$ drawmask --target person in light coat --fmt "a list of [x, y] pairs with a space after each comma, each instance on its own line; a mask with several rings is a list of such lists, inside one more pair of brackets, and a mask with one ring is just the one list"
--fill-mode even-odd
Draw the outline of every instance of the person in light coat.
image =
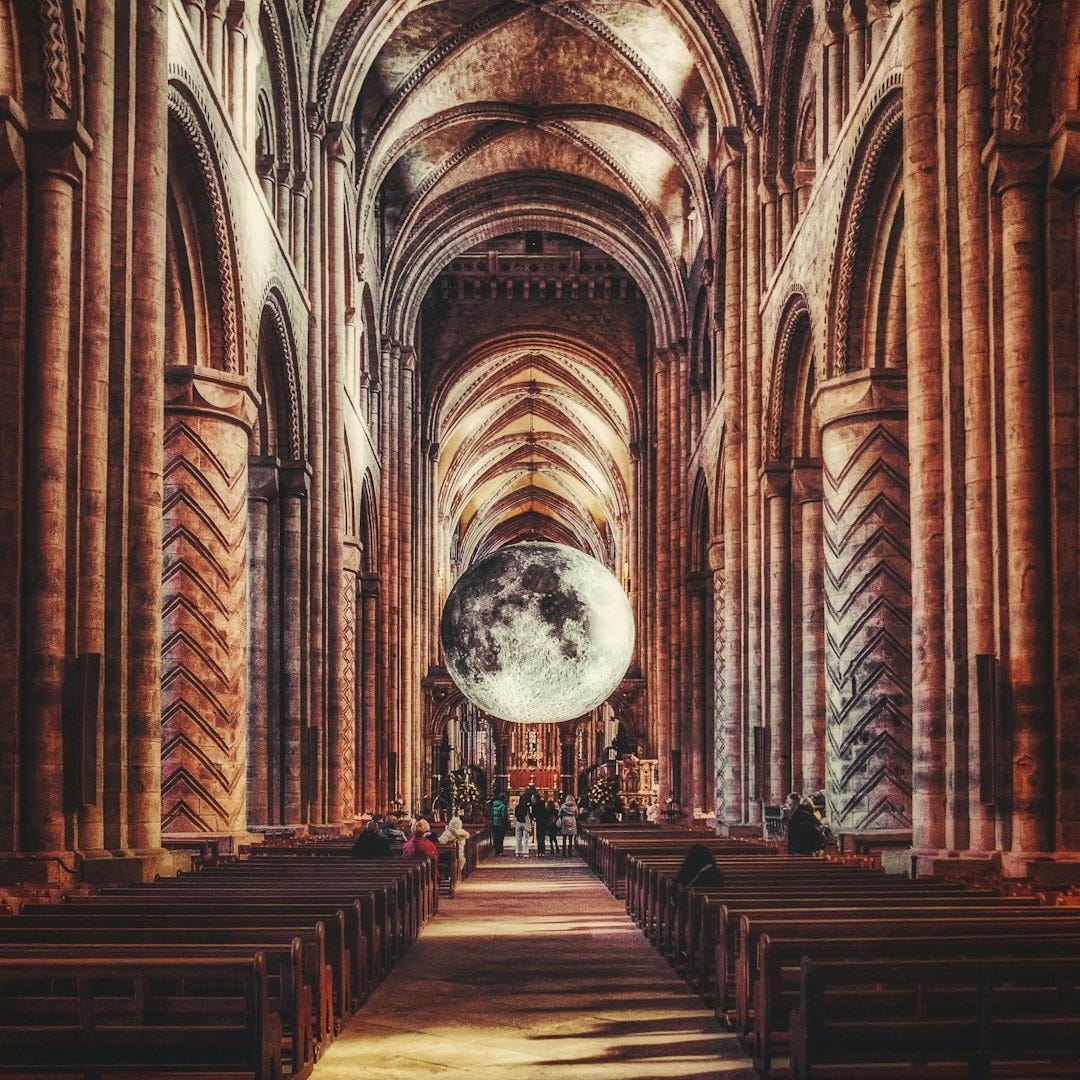
[[576, 854], [577, 826], [578, 809], [576, 800], [572, 794], [568, 794], [561, 806], [558, 813], [559, 832], [562, 839], [561, 855], [566, 858], [571, 854]]

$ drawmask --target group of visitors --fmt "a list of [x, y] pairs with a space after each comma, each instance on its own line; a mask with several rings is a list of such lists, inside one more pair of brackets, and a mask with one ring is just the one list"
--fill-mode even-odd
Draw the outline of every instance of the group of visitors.
[[[522, 858], [528, 856], [531, 842], [534, 838], [538, 857], [544, 857], [549, 850], [552, 857], [560, 855], [559, 841], [561, 838], [561, 856], [566, 857], [576, 854], [579, 808], [574, 795], [568, 794], [559, 805], [554, 799], [545, 799], [537, 792], [527, 790], [519, 796], [513, 811], [515, 834], [515, 857]], [[495, 826], [494, 806], [492, 820]], [[501, 851], [501, 843], [496, 850]]]
[[[402, 818], [392, 812], [385, 814], [374, 814], [364, 824], [350, 850], [350, 855], [357, 859], [389, 857], [397, 844], [404, 857], [424, 856], [437, 859], [437, 849], [431, 839], [431, 827], [426, 819], [420, 818], [414, 821], [408, 818]], [[454, 843], [458, 845], [459, 865], [463, 865], [465, 858], [465, 844], [471, 834], [464, 828], [461, 816], [454, 813], [438, 838], [438, 843], [445, 844]]]

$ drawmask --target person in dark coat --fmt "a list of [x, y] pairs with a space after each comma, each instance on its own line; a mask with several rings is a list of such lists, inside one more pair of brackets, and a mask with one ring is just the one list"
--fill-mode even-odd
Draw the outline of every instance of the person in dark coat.
[[494, 852], [496, 856], [503, 854], [505, 834], [509, 819], [508, 805], [504, 794], [500, 792], [494, 796], [491, 806], [491, 817]]
[[787, 848], [789, 854], [813, 855], [823, 850], [826, 845], [825, 833], [821, 822], [815, 812], [811, 800], [803, 798], [792, 810], [787, 822]]
[[545, 843], [548, 836], [548, 828], [550, 817], [547, 805], [542, 798], [537, 797], [533, 803], [532, 812], [535, 828], [538, 856], [542, 858], [545, 854]]
[[718, 886], [723, 884], [723, 875], [712, 854], [704, 845], [695, 844], [688, 851], [675, 877], [676, 890], [680, 890], [696, 886]]
[[359, 859], [380, 858], [389, 857], [391, 853], [391, 841], [381, 834], [379, 820], [374, 818], [369, 821], [364, 829], [357, 837], [349, 852], [350, 857]]

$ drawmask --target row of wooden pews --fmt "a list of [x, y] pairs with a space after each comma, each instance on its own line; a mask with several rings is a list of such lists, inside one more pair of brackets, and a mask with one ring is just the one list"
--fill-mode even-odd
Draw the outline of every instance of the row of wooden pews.
[[109, 1075], [175, 1074], [267, 1080], [307, 1076], [318, 1057], [437, 910], [439, 895], [435, 864], [425, 859], [353, 860], [339, 842], [262, 846], [245, 858], [141, 885], [108, 888], [93, 896], [70, 896], [60, 903], [23, 905], [21, 913], [0, 919], [0, 1074], [98, 1077]]
[[[586, 857], [614, 894], [625, 896], [627, 909], [652, 943], [738, 1034], [760, 1077], [789, 1076], [796, 1080], [965, 1077], [1080, 1077], [1080, 908], [1053, 905], [1031, 890], [889, 876], [865, 858], [838, 860], [782, 854], [763, 843], [732, 841], [670, 827], [583, 826]], [[689, 847], [698, 842], [710, 849], [725, 878], [722, 886], [676, 890], [673, 879]]]

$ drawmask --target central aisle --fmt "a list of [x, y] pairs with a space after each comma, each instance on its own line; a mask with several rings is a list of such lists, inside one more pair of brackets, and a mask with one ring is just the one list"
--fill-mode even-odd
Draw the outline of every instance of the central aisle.
[[580, 858], [515, 860], [509, 849], [502, 857], [486, 860], [458, 890], [454, 900], [441, 899], [439, 912], [315, 1068], [312, 1080], [417, 1080], [458, 1075], [481, 1080], [656, 1080], [663, 1078], [752, 1080], [751, 1064], [694, 994], [674, 975]]

